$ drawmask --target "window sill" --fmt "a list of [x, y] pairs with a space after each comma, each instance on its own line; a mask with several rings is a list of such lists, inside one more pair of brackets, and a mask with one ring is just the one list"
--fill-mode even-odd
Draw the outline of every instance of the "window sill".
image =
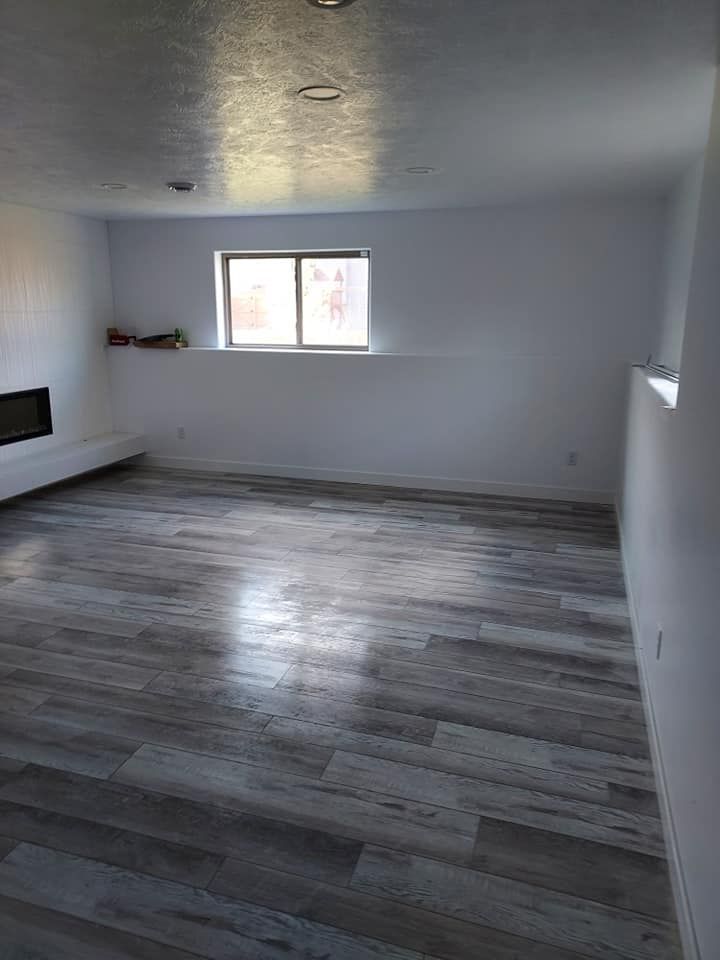
[[373, 352], [366, 348], [321, 348], [303, 347], [299, 348], [287, 347], [275, 347], [243, 345], [227, 345], [216, 349], [234, 352], [257, 353], [295, 355], [299, 354], [328, 355], [367, 355]]
[[679, 384], [676, 382], [653, 372], [646, 371], [645, 374], [646, 381], [651, 389], [660, 399], [665, 410], [673, 411], [677, 409], [677, 405]]
[[[283, 356], [292, 355], [355, 356], [363, 356], [398, 355], [363, 349], [316, 349], [306, 348], [300, 349], [284, 348], [251, 347], [229, 346], [188, 346], [175, 351], [168, 350], [164, 351], [152, 351], [174, 355], [190, 352], [254, 353], [258, 353], [274, 355], [278, 354]], [[103, 344], [104, 350], [121, 352], [121, 349], [128, 350], [131, 345], [113, 345]], [[146, 349], [143, 353], [150, 353]]]

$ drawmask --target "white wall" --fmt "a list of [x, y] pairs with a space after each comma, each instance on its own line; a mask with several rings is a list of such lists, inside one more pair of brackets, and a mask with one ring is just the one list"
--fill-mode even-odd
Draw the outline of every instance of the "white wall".
[[[379, 355], [341, 356], [192, 351], [180, 356], [111, 350], [115, 428], [145, 432], [149, 451], [157, 456], [217, 461], [319, 475], [348, 471], [388, 478], [450, 479], [466, 485], [501, 484], [606, 492], [615, 490], [627, 363], [643, 357], [651, 334], [662, 239], [662, 205], [620, 201], [598, 205], [334, 216], [127, 222], [109, 224], [117, 323], [145, 334], [183, 326], [196, 346], [217, 344], [213, 256], [215, 251], [369, 247], [372, 251], [372, 349]], [[580, 451], [580, 465], [570, 469], [565, 461], [569, 450]], [[186, 441], [175, 437], [178, 425], [186, 427]]]
[[686, 172], [669, 198], [661, 295], [659, 332], [653, 351], [654, 359], [675, 370], [680, 370], [691, 272], [703, 176], [704, 158], [700, 157]]
[[[715, 960], [720, 953], [720, 914], [717, 907], [720, 876], [720, 831], [717, 826], [720, 801], [720, 432], [717, 421], [720, 410], [720, 269], [720, 89], [718, 85], [706, 161], [688, 303], [678, 406], [675, 412], [664, 411], [641, 370], [633, 372], [621, 517], [627, 568], [634, 600], [639, 635], [676, 843], [698, 944], [703, 960]], [[660, 660], [655, 659], [657, 628], [663, 629], [664, 640]]]
[[43, 386], [50, 387], [54, 435], [0, 447], [0, 465], [37, 451], [105, 432], [111, 428], [107, 367], [103, 349], [104, 329], [112, 323], [112, 298], [106, 224], [98, 221], [13, 205], [0, 204], [0, 393]]

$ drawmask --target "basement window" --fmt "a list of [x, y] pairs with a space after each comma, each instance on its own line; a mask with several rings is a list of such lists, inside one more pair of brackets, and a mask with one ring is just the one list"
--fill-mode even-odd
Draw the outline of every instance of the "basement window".
[[370, 256], [368, 250], [289, 253], [222, 253], [226, 346], [240, 348], [368, 351], [369, 347], [369, 274]]

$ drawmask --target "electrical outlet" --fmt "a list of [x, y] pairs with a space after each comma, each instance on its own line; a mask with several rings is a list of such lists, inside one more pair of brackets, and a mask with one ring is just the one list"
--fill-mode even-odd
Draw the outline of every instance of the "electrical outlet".
[[662, 651], [663, 635], [663, 630], [659, 628], [657, 637], [656, 656], [656, 660], [660, 661]]
[[577, 466], [579, 459], [579, 455], [578, 451], [569, 451], [567, 458], [567, 465], [571, 467]]
[[180, 440], [184, 440], [186, 436], [185, 429], [182, 425], [177, 428], [177, 438]]

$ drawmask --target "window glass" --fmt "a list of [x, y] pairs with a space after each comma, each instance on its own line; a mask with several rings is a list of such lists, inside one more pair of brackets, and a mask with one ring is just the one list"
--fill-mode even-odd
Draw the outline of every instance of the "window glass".
[[294, 345], [296, 341], [296, 283], [295, 278], [296, 262], [294, 258], [234, 258], [229, 260], [228, 268], [230, 317], [231, 323], [230, 340], [231, 344], [262, 345]]
[[355, 257], [349, 258], [308, 257], [302, 259], [302, 311], [303, 343], [309, 345], [346, 346], [365, 347], [368, 342], [368, 258]]

